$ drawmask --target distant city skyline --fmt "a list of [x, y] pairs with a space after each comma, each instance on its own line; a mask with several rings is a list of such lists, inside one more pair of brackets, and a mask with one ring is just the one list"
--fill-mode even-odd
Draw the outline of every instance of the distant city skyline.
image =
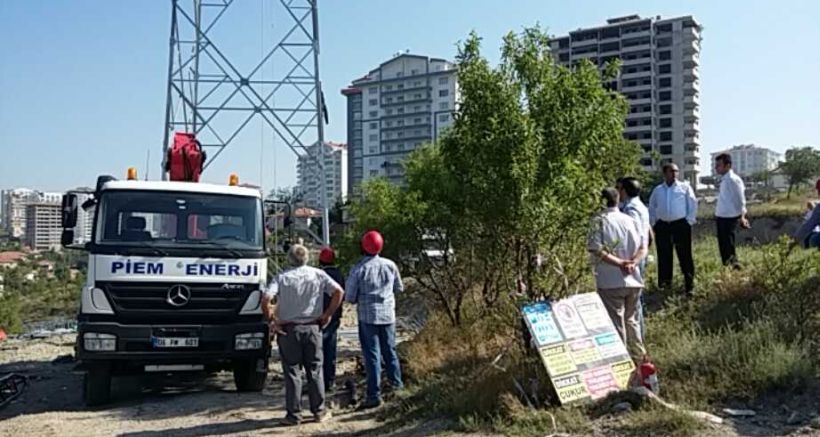
[[[499, 42], [506, 32], [541, 23], [551, 35], [564, 35], [580, 28], [593, 27], [612, 17], [636, 14], [646, 17], [694, 16], [704, 26], [701, 56], [701, 164], [706, 175], [710, 153], [734, 144], [762, 144], [780, 153], [792, 146], [820, 145], [815, 102], [820, 100], [820, 88], [813, 85], [820, 74], [820, 57], [812, 56], [820, 37], [814, 18], [820, 15], [820, 3], [807, 0], [773, 3], [760, 0], [740, 2], [674, 3], [651, 0], [617, 2], [593, 1], [548, 3], [537, 0], [506, 2], [472, 0], [397, 2], [362, 0], [351, 2], [320, 2], [321, 75], [330, 117], [324, 140], [347, 143], [346, 101], [337, 91], [399, 51], [453, 60], [457, 43], [474, 30], [483, 38], [483, 52], [493, 64], [497, 62]], [[9, 0], [0, 3], [0, 188], [26, 187], [44, 191], [61, 191], [80, 186], [92, 186], [99, 173], [123, 177], [128, 166], [137, 166], [141, 177], [159, 178], [168, 55], [169, 2], [147, 2], [136, 7], [97, 0], [46, 3]], [[241, 182], [260, 185], [266, 192], [277, 186], [296, 186], [296, 156], [257, 124], [204, 172], [205, 182], [226, 183], [230, 173], [239, 173]], [[224, 36], [235, 44], [245, 32], [249, 43], [232, 46], [231, 55], [244, 65], [259, 57], [263, 46], [264, 2], [243, 2], [226, 24]], [[783, 43], [782, 37], [797, 32], [800, 36]], [[144, 167], [149, 152], [151, 165]]]

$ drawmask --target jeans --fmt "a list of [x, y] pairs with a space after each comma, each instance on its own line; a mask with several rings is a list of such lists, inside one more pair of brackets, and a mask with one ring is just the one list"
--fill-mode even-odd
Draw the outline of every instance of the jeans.
[[323, 351], [324, 355], [323, 364], [323, 374], [325, 390], [328, 391], [332, 389], [335, 383], [336, 371], [337, 343], [337, 333], [340, 323], [339, 319], [333, 318], [330, 322], [324, 329], [322, 334], [323, 338]]
[[403, 388], [400, 365], [396, 350], [395, 333], [395, 324], [379, 325], [359, 322], [359, 335], [367, 377], [366, 401], [371, 402], [381, 401], [381, 361], [384, 360], [388, 380], [394, 389], [399, 389]]

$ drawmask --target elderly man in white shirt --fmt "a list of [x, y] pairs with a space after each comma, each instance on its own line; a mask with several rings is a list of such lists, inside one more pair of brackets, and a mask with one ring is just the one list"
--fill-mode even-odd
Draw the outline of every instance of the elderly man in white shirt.
[[638, 363], [644, 357], [645, 351], [638, 319], [638, 305], [640, 292], [645, 284], [638, 265], [647, 254], [647, 234], [640, 231], [638, 222], [618, 210], [618, 192], [613, 188], [606, 188], [601, 192], [606, 204], [606, 210], [594, 219], [588, 241], [588, 248], [593, 260], [597, 289], [618, 333], [626, 344], [633, 359]]
[[687, 296], [692, 294], [694, 287], [695, 267], [692, 254], [692, 227], [696, 221], [698, 203], [690, 184], [683, 183], [677, 179], [680, 169], [673, 163], [668, 163], [663, 166], [664, 183], [655, 187], [651, 194], [648, 205], [650, 223], [653, 228], [657, 253], [658, 273], [658, 287], [663, 288], [669, 288], [672, 282], [673, 274], [673, 247], [677, 255], [684, 278], [685, 289]]
[[[310, 404], [310, 410], [317, 422], [323, 422], [331, 416], [325, 405], [325, 391], [323, 377], [323, 339], [321, 329], [328, 324], [332, 316], [342, 301], [344, 292], [340, 284], [336, 282], [323, 270], [308, 266], [309, 253], [307, 248], [299, 243], [290, 247], [288, 254], [289, 268], [274, 278], [263, 296], [262, 308], [267, 319], [272, 321], [272, 329], [277, 333], [277, 342], [284, 372], [286, 417], [279, 424], [287, 426], [298, 425], [301, 421], [302, 387], [301, 368], [304, 368], [308, 383], [308, 393]], [[271, 314], [269, 304], [275, 297], [278, 301], [276, 307], [276, 314]], [[324, 308], [324, 295], [332, 296], [328, 306]]]
[[715, 170], [720, 176], [719, 194], [715, 211], [717, 230], [717, 237], [721, 259], [724, 266], [732, 265], [735, 269], [739, 267], [736, 255], [735, 244], [735, 236], [738, 225], [745, 229], [749, 227], [747, 216], [744, 181], [732, 169], [732, 156], [726, 153], [721, 153], [715, 159]]

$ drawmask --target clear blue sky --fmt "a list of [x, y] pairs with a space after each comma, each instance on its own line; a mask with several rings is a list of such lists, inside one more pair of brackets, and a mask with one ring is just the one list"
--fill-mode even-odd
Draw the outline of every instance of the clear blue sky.
[[[338, 90], [400, 50], [452, 59], [456, 43], [474, 29], [484, 38], [485, 53], [495, 62], [498, 57], [498, 45], [503, 33], [538, 23], [557, 35], [577, 28], [602, 24], [609, 17], [631, 14], [672, 16], [693, 14], [704, 26], [701, 63], [703, 170], [708, 171], [707, 153], [735, 144], [752, 142], [782, 151], [791, 145], [820, 144], [820, 25], [820, 2], [809, 0], [680, 1], [542, 0], [321, 0], [320, 5], [321, 70], [331, 121], [325, 138], [345, 142], [345, 101]], [[164, 117], [170, 13], [169, 1], [82, 0], [58, 1], [0, 0], [0, 188], [21, 187], [60, 191], [80, 185], [92, 185], [97, 174], [124, 175], [127, 166], [138, 166], [143, 173], [148, 149], [151, 153], [151, 178], [158, 177]], [[244, 182], [263, 182], [265, 188], [295, 184], [294, 154], [256, 127], [227, 150], [204, 177], [207, 181], [224, 182], [230, 172], [238, 172]], [[248, 50], [228, 55], [240, 63], [253, 61], [261, 49], [261, 23], [258, 15], [222, 30], [229, 38], [249, 33]], [[236, 0], [259, 9], [262, 0]]]

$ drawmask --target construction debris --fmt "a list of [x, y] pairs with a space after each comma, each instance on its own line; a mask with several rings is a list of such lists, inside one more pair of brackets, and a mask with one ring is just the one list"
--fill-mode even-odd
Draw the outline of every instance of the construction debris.
[[27, 386], [28, 382], [26, 377], [22, 375], [14, 373], [12, 373], [0, 377], [0, 408], [5, 406], [20, 395], [25, 387]]

